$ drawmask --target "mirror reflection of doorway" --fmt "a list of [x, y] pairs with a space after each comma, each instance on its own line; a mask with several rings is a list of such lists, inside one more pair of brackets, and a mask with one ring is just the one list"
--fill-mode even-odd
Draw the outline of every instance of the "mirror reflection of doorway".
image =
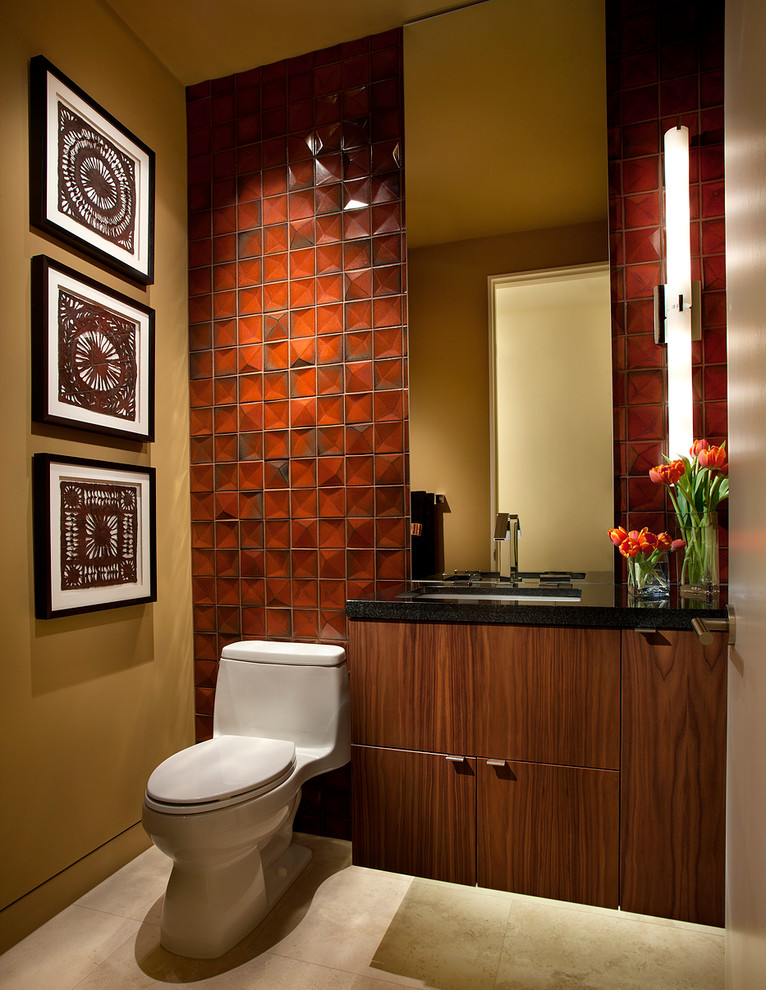
[[490, 319], [493, 523], [497, 511], [518, 514], [520, 522], [519, 559], [521, 570], [613, 571], [615, 551], [606, 533], [613, 525], [613, 502], [611, 326], [608, 264], [490, 277]]

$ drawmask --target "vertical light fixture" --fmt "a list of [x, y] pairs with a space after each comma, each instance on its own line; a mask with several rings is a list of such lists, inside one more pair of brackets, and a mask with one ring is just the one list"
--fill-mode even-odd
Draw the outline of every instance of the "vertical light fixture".
[[666, 242], [666, 285], [655, 288], [655, 340], [667, 344], [668, 404], [668, 456], [672, 459], [688, 454], [693, 441], [693, 401], [691, 345], [692, 339], [699, 339], [699, 283], [692, 284], [691, 268], [689, 189], [689, 133], [687, 127], [679, 125], [667, 131], [664, 137], [665, 210]]

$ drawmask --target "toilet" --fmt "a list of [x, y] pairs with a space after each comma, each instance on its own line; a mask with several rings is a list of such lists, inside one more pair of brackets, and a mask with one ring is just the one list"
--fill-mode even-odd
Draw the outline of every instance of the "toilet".
[[143, 805], [143, 826], [155, 845], [174, 861], [163, 907], [161, 944], [173, 953], [194, 958], [214, 958], [223, 954], [251, 931], [309, 862], [311, 851], [292, 842], [292, 829], [303, 781], [346, 764], [350, 757], [349, 692], [345, 650], [337, 645], [248, 641], [224, 646], [220, 660], [214, 707], [213, 738], [172, 755], [155, 769], [148, 780]]

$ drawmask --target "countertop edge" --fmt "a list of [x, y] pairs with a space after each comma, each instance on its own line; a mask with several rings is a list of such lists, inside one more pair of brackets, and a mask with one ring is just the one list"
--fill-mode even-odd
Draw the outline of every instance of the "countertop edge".
[[502, 603], [485, 602], [475, 603], [439, 601], [420, 602], [372, 600], [350, 600], [346, 602], [346, 616], [351, 619], [418, 622], [592, 627], [591, 628], [690, 630], [693, 618], [727, 618], [727, 608], [700, 607], [680, 608], [613, 606], [569, 606], [565, 604], [516, 604], [512, 606]]

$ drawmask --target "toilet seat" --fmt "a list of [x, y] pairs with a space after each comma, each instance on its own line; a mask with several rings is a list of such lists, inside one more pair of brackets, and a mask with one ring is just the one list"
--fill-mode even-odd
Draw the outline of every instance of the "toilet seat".
[[165, 806], [169, 811], [182, 806], [185, 813], [192, 813], [241, 801], [268, 793], [289, 778], [296, 766], [295, 744], [291, 741], [259, 737], [221, 735], [181, 751], [168, 758], [154, 770], [147, 783], [146, 798], [153, 806]]

